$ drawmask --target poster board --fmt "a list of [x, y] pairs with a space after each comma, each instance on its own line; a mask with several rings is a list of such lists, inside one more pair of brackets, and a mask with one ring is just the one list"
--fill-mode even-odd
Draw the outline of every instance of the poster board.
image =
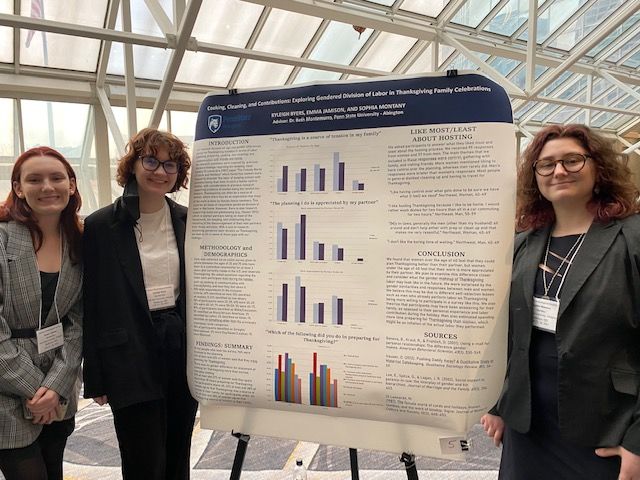
[[194, 146], [186, 245], [188, 308], [188, 374], [191, 391], [201, 404], [201, 425], [206, 428], [297, 439], [335, 445], [456, 458], [466, 450], [466, 433], [496, 401], [504, 378], [515, 203], [515, 138], [509, 99], [501, 87], [478, 73], [453, 76], [419, 76], [321, 84], [208, 96], [200, 107]]

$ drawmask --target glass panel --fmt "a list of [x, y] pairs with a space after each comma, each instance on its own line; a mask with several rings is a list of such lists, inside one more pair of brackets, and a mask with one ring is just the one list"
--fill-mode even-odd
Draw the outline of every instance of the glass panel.
[[640, 34], [638, 34], [628, 41], [620, 48], [616, 50], [605, 59], [611, 62], [616, 62], [640, 44]]
[[638, 52], [637, 52], [623, 63], [622, 65], [628, 66], [633, 68], [637, 68], [640, 64], [640, 51]]
[[592, 120], [591, 125], [591, 126], [595, 128], [599, 128], [610, 121], [613, 117], [614, 118], [617, 114], [610, 112], [603, 112], [603, 114], [598, 116], [596, 119]]
[[[131, 30], [135, 33], [164, 37], [164, 35], [150, 11], [143, 0], [131, 0]], [[173, 22], [173, 4], [172, 0], [156, 0], [160, 4], [167, 15], [169, 20]], [[116, 30], [122, 30], [122, 22], [121, 9], [119, 9], [116, 24]], [[86, 3], [91, 4], [91, 2]]]
[[318, 18], [277, 9], [273, 9], [270, 14], [255, 44], [255, 50], [281, 54], [299, 57], [304, 51], [322, 20]]
[[552, 123], [565, 123], [571, 117], [581, 109], [574, 107], [566, 107], [556, 114], [551, 117], [548, 121]]
[[449, 2], [449, 0], [405, 0], [401, 5], [401, 9], [433, 17], [437, 17]]
[[[84, 25], [96, 27], [103, 27], [105, 20], [108, 0], [67, 0], [63, 1], [49, 0], [45, 0], [41, 1], [42, 11], [32, 10], [32, 2], [28, 0], [22, 0], [20, 10], [22, 16], [47, 19], [80, 25]], [[13, 13], [13, 6], [10, 10], [5, 13]]]
[[[21, 30], [20, 57], [21, 64], [84, 71], [95, 72], [97, 65], [100, 44], [99, 40], [83, 38], [44, 32], [34, 32]], [[71, 55], [70, 52], [78, 52]]]
[[603, 95], [596, 99], [594, 103], [600, 105], [606, 106], [611, 105], [622, 98], [626, 93], [625, 91], [617, 87], [612, 88], [614, 89], [609, 90]]
[[[526, 81], [526, 68], [522, 68], [515, 74], [511, 80], [515, 84], [520, 88], [524, 89]], [[541, 66], [536, 64], [535, 74], [536, 72], [536, 79], [538, 79], [542, 74], [548, 70], [548, 67]]]
[[503, 57], [497, 57], [489, 62], [490, 65], [503, 75], [506, 76], [514, 70], [521, 62], [511, 59]]
[[[4, 46], [0, 50], [0, 63], [10, 63], [14, 62], [13, 53], [13, 29], [8, 27], [0, 27], [0, 45]], [[13, 0], [0, 0], [0, 13], [13, 14]], [[0, 200], [2, 197], [2, 193], [0, 190]]]
[[[134, 73], [136, 78], [141, 78], [157, 80], [162, 79], [171, 55], [171, 51], [157, 48], [133, 45], [134, 67]], [[122, 44], [113, 42], [111, 50], [107, 73], [115, 75], [124, 75], [124, 49]]]
[[11, 173], [14, 160], [17, 156], [18, 150], [14, 127], [15, 123], [14, 118], [15, 112], [14, 110], [15, 100], [7, 98], [0, 98], [0, 124], [4, 126], [0, 131], [0, 202], [4, 201], [11, 188]]
[[544, 120], [553, 112], [558, 108], [558, 105], [552, 104], [548, 104], [550, 105], [546, 105], [543, 109], [533, 116], [532, 120], [534, 121], [538, 121], [539, 122]]
[[[619, 38], [622, 35], [637, 27], [636, 24], [640, 18], [640, 13], [637, 13], [625, 21], [622, 25], [617, 28], [604, 39], [600, 42], [592, 49], [586, 54], [589, 56], [595, 56]], [[626, 49], [628, 51], [633, 47]], [[627, 42], [627, 45], [631, 43], [632, 42]], [[638, 41], [634, 44], [637, 45]]]
[[361, 67], [387, 71], [392, 71], [399, 62], [415, 43], [417, 39], [385, 32], [383, 32], [378, 37], [370, 48], [357, 65]]
[[623, 126], [628, 122], [635, 118], [634, 116], [630, 115], [622, 115], [611, 124], [611, 128], [616, 129], [616, 130]]
[[468, 0], [456, 14], [453, 18], [451, 22], [469, 26], [475, 28], [497, 3], [499, 3], [498, 0]]
[[341, 75], [340, 73], [306, 68], [302, 68], [292, 83], [296, 84], [307, 83], [311, 82], [332, 81], [339, 80]]
[[614, 10], [624, 2], [624, 0], [603, 0], [596, 3], [592, 6], [582, 15], [573, 22], [572, 25], [550, 44], [551, 47], [562, 49], [569, 51], [583, 38], [609, 17]]
[[193, 143], [196, 128], [197, 112], [171, 111], [171, 131], [191, 148]]
[[612, 86], [611, 84], [610, 84], [606, 81], [600, 78], [598, 78], [593, 82], [592, 89], [592, 98], [594, 99], [601, 95], [604, 91]]
[[[238, 0], [204, 0], [200, 9], [201, 14], [197, 18], [192, 35], [200, 41], [240, 47], [245, 47], [264, 7], [259, 5], [251, 4]], [[206, 15], [201, 12], [214, 12], [216, 14]]]
[[578, 92], [585, 89], [587, 85], [587, 78], [582, 74], [578, 80], [573, 82], [566, 90], [556, 96], [562, 99], [569, 99], [573, 97]]
[[248, 60], [245, 64], [239, 76], [237, 81], [233, 87], [236, 88], [249, 88], [272, 87], [284, 85], [293, 68], [293, 66], [276, 64], [252, 60]]
[[176, 78], [176, 82], [213, 86], [226, 87], [239, 60], [236, 58], [200, 52], [195, 52], [187, 51], [184, 56]]
[[[477, 70], [479, 67], [465, 56], [461, 54], [449, 65], [448, 69], [469, 70]], [[478, 55], [484, 62], [490, 55], [482, 53], [478, 53]]]
[[450, 56], [452, 55], [455, 50], [456, 49], [448, 45], [440, 44], [439, 49], [439, 68], [440, 68], [448, 61]]
[[614, 108], [618, 108], [625, 109], [630, 107], [639, 101], [636, 97], [630, 95], [626, 95], [613, 105]]
[[366, 0], [368, 1], [379, 5], [390, 6], [394, 3], [395, 0]]
[[561, 75], [542, 91], [542, 95], [546, 96], [552, 94], [553, 91], [563, 84], [568, 81], [569, 77], [573, 76], [572, 72], [566, 71], [561, 74]]
[[523, 116], [528, 112], [535, 106], [538, 104], [535, 102], [527, 102], [524, 106], [514, 112], [514, 116], [517, 120]]
[[521, 25], [527, 21], [528, 15], [528, 0], [510, 0], [487, 25], [486, 30], [504, 35], [511, 36]]
[[430, 44], [426, 49], [414, 62], [409, 68], [406, 72], [406, 74], [421, 73], [428, 72], [432, 72], [432, 64], [433, 44]]
[[351, 62], [374, 31], [371, 29], [367, 29], [361, 34], [354, 30], [353, 26], [343, 23], [332, 21], [326, 29], [324, 33], [310, 55], [310, 59], [346, 65], [351, 63]]
[[[542, 43], [554, 32], [570, 18], [587, 0], [554, 0], [550, 7], [546, 9], [543, 13], [538, 16], [537, 25], [537, 43]], [[525, 30], [519, 38], [526, 41], [528, 37], [528, 30]]]

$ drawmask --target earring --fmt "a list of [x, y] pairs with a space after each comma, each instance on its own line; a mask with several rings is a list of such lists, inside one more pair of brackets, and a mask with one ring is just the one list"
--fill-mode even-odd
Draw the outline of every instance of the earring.
[[600, 189], [598, 185], [595, 185], [594, 190], [593, 188], [593, 192], [596, 196], [597, 195], [600, 193]]

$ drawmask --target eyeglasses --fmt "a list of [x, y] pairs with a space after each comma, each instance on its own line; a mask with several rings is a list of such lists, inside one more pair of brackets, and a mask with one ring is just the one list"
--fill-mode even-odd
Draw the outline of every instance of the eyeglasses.
[[142, 165], [145, 170], [149, 171], [154, 172], [161, 166], [167, 174], [175, 174], [179, 171], [179, 166], [178, 162], [172, 160], [168, 160], [163, 162], [152, 156], [141, 156]]
[[533, 165], [533, 168], [538, 175], [545, 176], [549, 176], [553, 174], [558, 163], [560, 163], [566, 172], [575, 173], [581, 170], [585, 165], [587, 158], [591, 158], [590, 156], [578, 153], [571, 153], [558, 160], [545, 159], [536, 161]]

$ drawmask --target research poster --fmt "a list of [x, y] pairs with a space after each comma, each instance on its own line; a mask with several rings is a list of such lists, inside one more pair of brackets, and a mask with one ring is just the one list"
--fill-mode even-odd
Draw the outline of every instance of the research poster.
[[188, 369], [190, 386], [201, 407], [201, 424], [205, 428], [296, 439], [328, 444], [458, 459], [469, 447], [465, 434], [497, 400], [505, 374], [507, 321], [515, 204], [515, 137], [510, 103], [503, 88], [480, 74], [463, 74], [455, 76], [421, 76], [320, 84], [207, 96], [199, 111], [193, 155], [187, 235]]

